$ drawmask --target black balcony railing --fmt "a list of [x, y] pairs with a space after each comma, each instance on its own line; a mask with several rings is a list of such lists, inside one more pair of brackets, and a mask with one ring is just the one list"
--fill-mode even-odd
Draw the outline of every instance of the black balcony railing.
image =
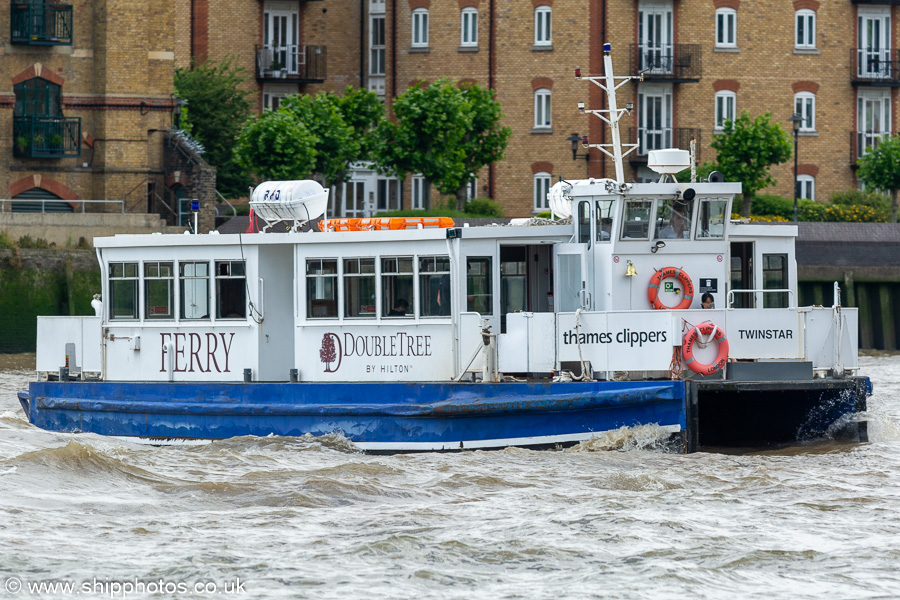
[[697, 128], [633, 128], [628, 129], [628, 138], [622, 143], [637, 143], [639, 147], [627, 156], [631, 163], [646, 163], [649, 151], [671, 148], [677, 148], [690, 151], [690, 140], [695, 139], [695, 160], [699, 163], [702, 143], [701, 130]]
[[651, 80], [682, 82], [693, 82], [700, 80], [702, 72], [702, 50], [700, 44], [664, 44], [660, 45], [642, 44], [631, 44], [631, 72], [635, 74], [642, 72], [645, 80]]
[[859, 48], [851, 50], [851, 81], [856, 84], [883, 86], [900, 86], [900, 50]]
[[71, 45], [73, 28], [73, 6], [69, 4], [46, 3], [42, 2], [20, 3], [14, 0], [11, 4], [11, 43], [16, 44], [41, 45]]
[[81, 155], [81, 119], [77, 117], [48, 117], [26, 116], [24, 117], [14, 117], [13, 148], [14, 156], [21, 157], [46, 158], [77, 157]]
[[285, 80], [290, 82], [313, 83], [323, 82], [326, 78], [326, 46], [298, 45], [265, 45], [256, 47], [257, 59], [257, 79], [266, 81]]
[[850, 131], [850, 160], [851, 168], [858, 168], [857, 161], [869, 152], [876, 148], [882, 139], [890, 137], [890, 132], [862, 132]]

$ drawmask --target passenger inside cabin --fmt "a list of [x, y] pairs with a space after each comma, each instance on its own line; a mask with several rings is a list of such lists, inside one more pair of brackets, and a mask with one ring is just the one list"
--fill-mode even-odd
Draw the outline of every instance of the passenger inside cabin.
[[665, 239], [685, 239], [689, 237], [690, 233], [690, 221], [685, 215], [683, 207], [675, 206], [672, 210], [668, 225], [661, 230], [657, 237]]
[[704, 309], [711, 309], [715, 308], [714, 305], [714, 299], [711, 293], [707, 292], [702, 295], [701, 300], [701, 307]]
[[603, 241], [610, 239], [611, 232], [612, 218], [602, 218], [601, 221], [600, 240]]
[[394, 308], [389, 311], [388, 316], [406, 316], [409, 306], [408, 301], [400, 297], [395, 304]]

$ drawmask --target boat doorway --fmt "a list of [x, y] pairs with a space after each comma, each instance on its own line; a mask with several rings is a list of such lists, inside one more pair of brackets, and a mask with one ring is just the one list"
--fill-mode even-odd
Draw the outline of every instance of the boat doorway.
[[[754, 289], [753, 266], [753, 242], [731, 242], [730, 247], [731, 260], [730, 283], [732, 291]], [[755, 308], [755, 293], [734, 293], [731, 308]]]
[[500, 249], [500, 301], [501, 333], [506, 333], [506, 314], [518, 312], [553, 312], [553, 279], [551, 249], [551, 245], [502, 245]]

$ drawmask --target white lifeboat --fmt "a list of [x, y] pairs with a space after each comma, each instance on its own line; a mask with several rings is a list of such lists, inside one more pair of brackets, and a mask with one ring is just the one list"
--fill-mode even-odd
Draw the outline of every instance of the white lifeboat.
[[318, 182], [311, 180], [296, 180], [294, 181], [275, 181], [265, 182], [256, 187], [251, 194], [250, 206], [256, 216], [264, 220], [270, 226], [279, 221], [295, 221], [295, 230], [304, 223], [315, 219], [324, 214], [327, 207], [328, 195], [329, 190], [323, 188]]

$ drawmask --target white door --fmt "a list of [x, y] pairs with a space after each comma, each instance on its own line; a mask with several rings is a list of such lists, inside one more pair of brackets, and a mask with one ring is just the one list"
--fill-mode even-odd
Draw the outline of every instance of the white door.
[[638, 151], [639, 155], [645, 155], [651, 150], [657, 150], [671, 147], [672, 143], [671, 111], [672, 97], [671, 86], [645, 86], [640, 89], [638, 99], [639, 133], [638, 139], [639, 147]]
[[299, 15], [296, 10], [271, 8], [265, 12], [264, 44], [268, 55], [271, 59], [269, 66], [272, 71], [286, 70], [290, 75], [299, 73], [298, 30]]
[[887, 79], [891, 78], [890, 38], [890, 13], [886, 11], [860, 9], [858, 20], [858, 37], [859, 41], [858, 56], [858, 75], [867, 78], [883, 78]]
[[672, 59], [673, 55], [672, 46], [672, 18], [673, 14], [671, 5], [641, 5], [639, 9], [639, 22], [640, 70], [658, 74], [666, 74], [671, 73], [673, 68]]
[[574, 312], [578, 309], [593, 310], [593, 300], [588, 283], [585, 278], [588, 271], [586, 263], [587, 244], [570, 243], [556, 245], [555, 267], [554, 300], [556, 307], [556, 312]]

